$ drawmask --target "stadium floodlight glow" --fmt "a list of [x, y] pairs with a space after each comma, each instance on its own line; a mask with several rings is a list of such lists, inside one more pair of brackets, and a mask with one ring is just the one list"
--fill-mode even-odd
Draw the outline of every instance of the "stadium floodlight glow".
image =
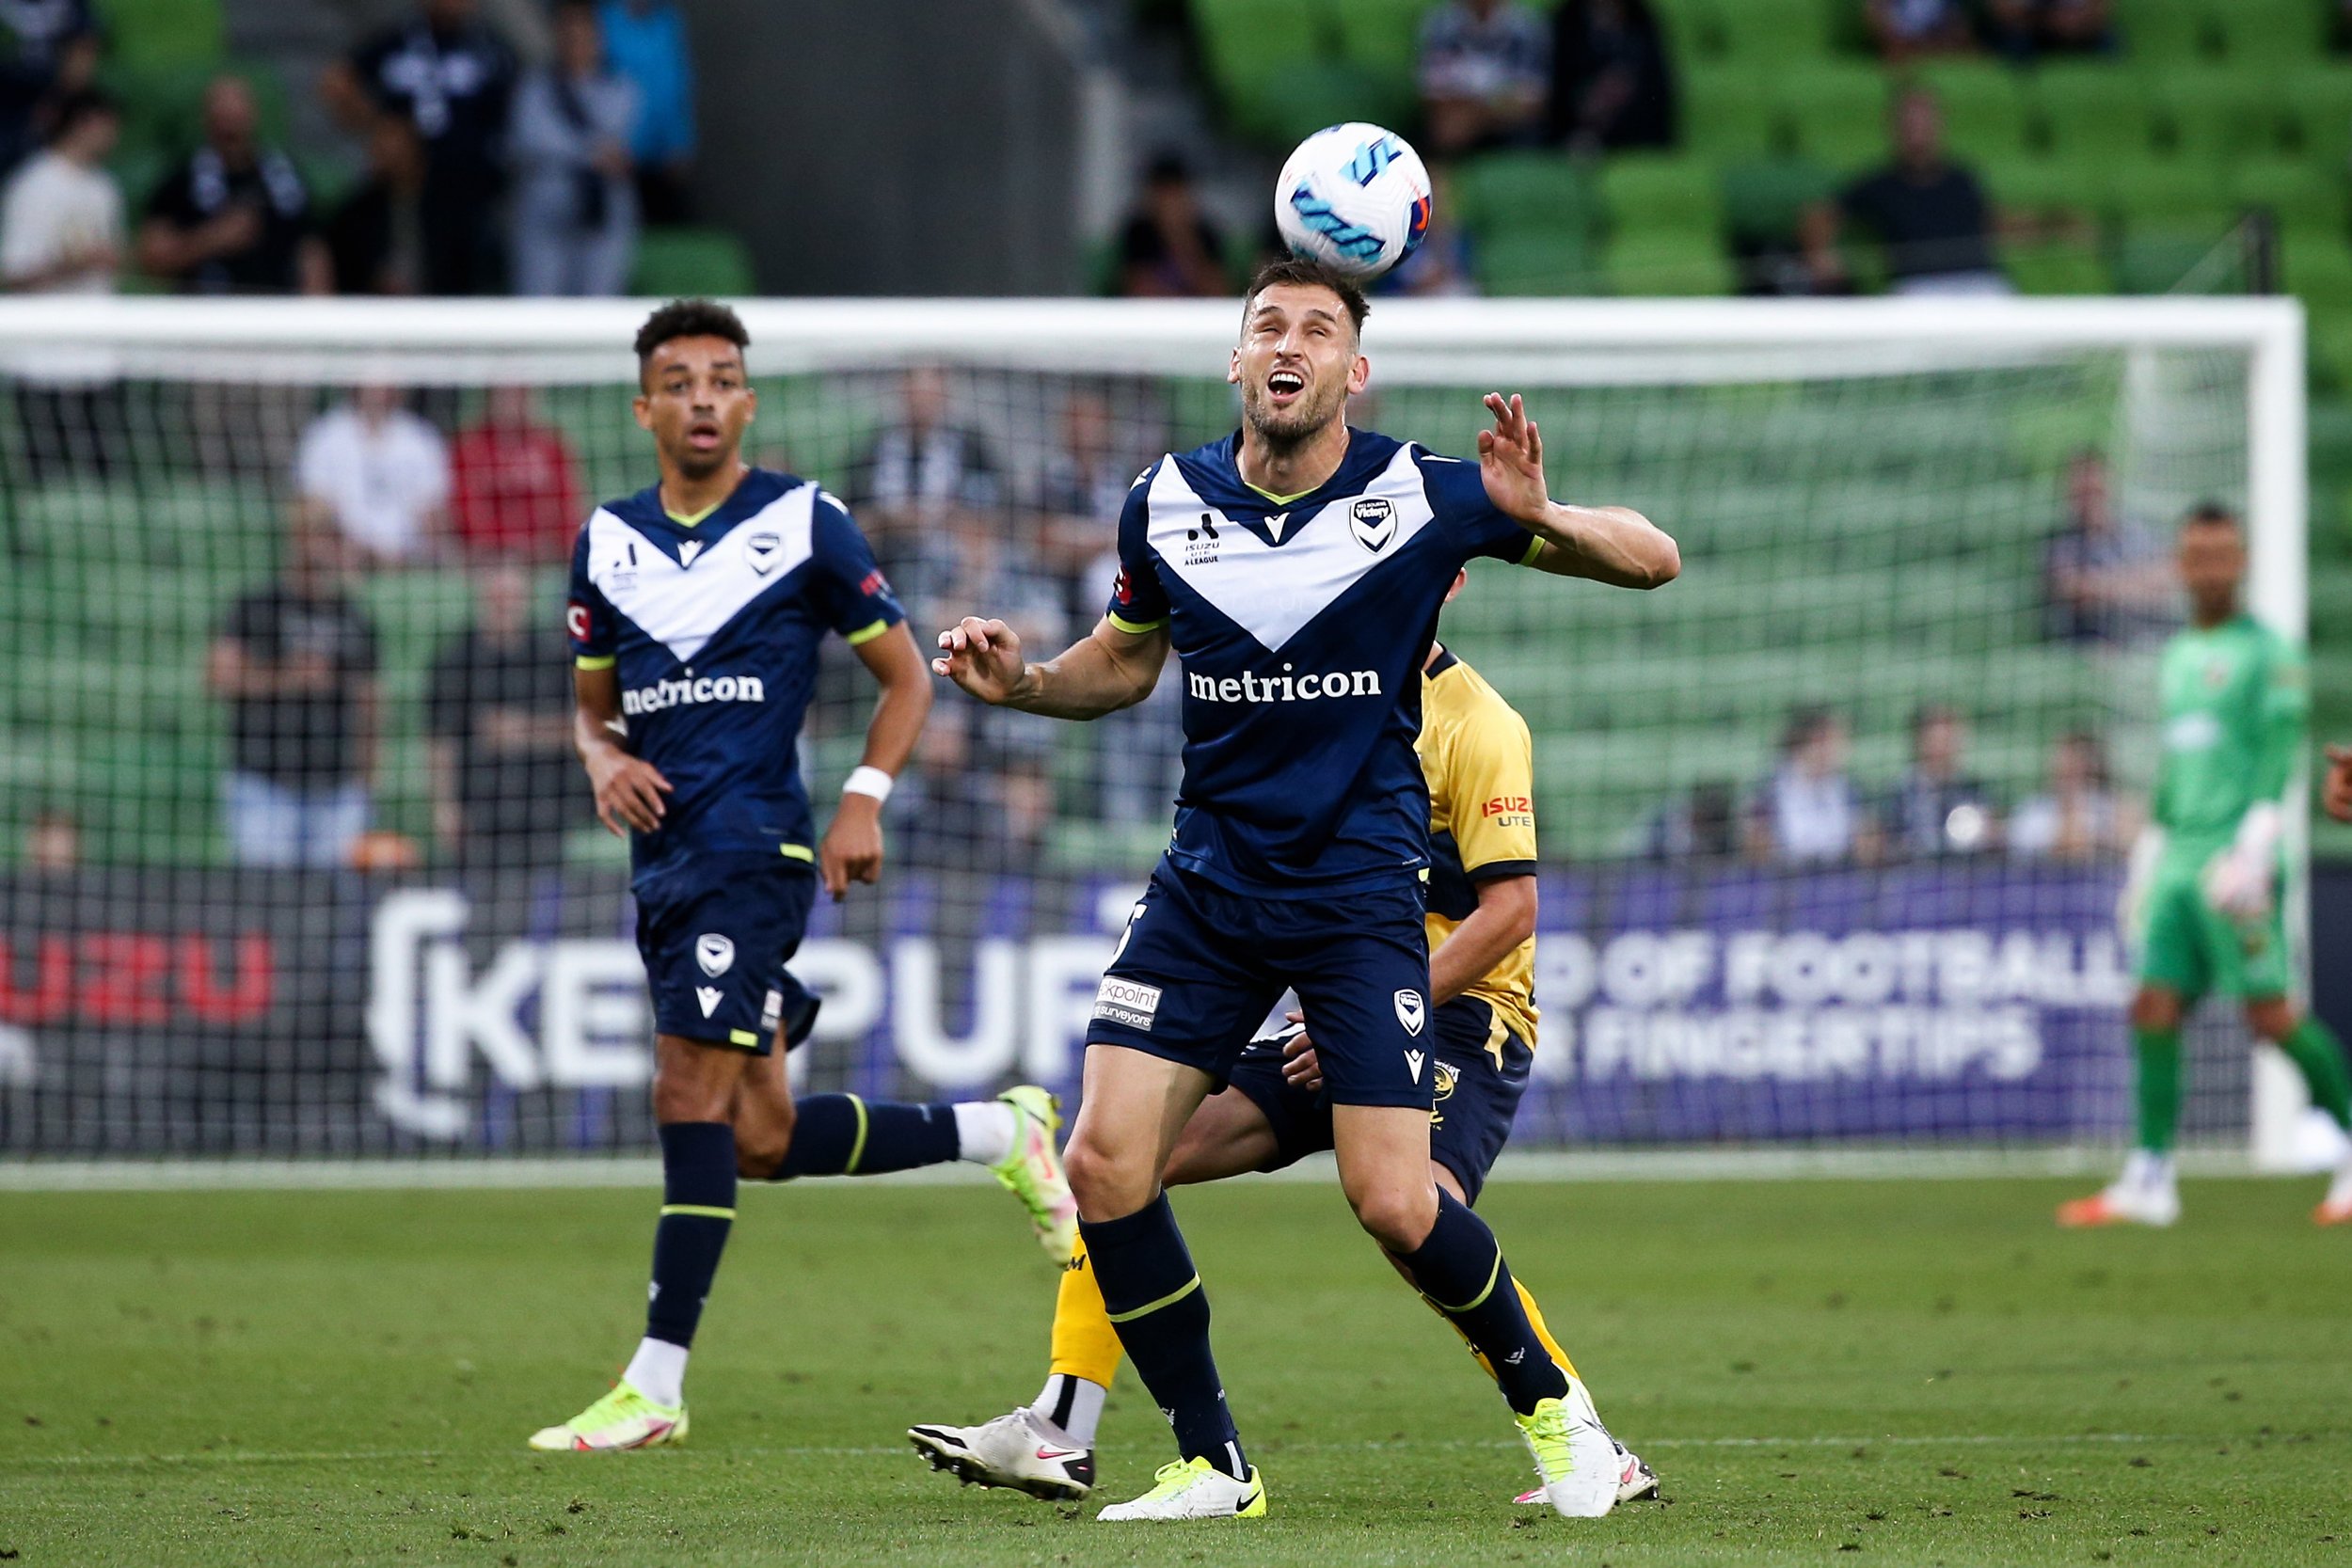
[[[2011, 808], [2040, 788], [2047, 747], [2062, 733], [2096, 729], [2120, 773], [2143, 784], [2152, 757], [2153, 648], [2047, 642], [2041, 622], [2041, 553], [2061, 514], [2058, 480], [2070, 454], [2105, 453], [2125, 513], [2160, 536], [2183, 507], [2210, 495], [2243, 509], [2253, 548], [2249, 605], [2270, 626], [2306, 630], [2303, 317], [2292, 299], [1376, 300], [1363, 343], [1374, 367], [1368, 422], [1470, 451], [1481, 392], [1526, 392], [1565, 495], [1590, 487], [1640, 504], [1685, 543], [1685, 579], [1656, 595], [1523, 595], [1508, 571], [1476, 571], [1447, 639], [1528, 714], [1535, 731], [1547, 885], [1536, 1085], [1518, 1146], [1771, 1148], [1834, 1145], [1944, 1156], [1979, 1147], [2080, 1148], [2122, 1126], [2128, 1051], [2117, 1008], [2120, 958], [2095, 913], [2106, 867], [1982, 861], [1856, 870], [1642, 861], [1663, 804], [1769, 776], [1792, 706], [1827, 703], [1847, 720], [1867, 797], [1899, 773], [1912, 710], [1956, 703], [1976, 729], [1975, 767]], [[3, 874], [6, 1007], [0, 1010], [0, 1154], [633, 1152], [645, 1145], [625, 897], [592, 833], [574, 841], [562, 882], [489, 873], [436, 905], [437, 924], [409, 918], [455, 879], [435, 858], [397, 888], [322, 874], [283, 883], [225, 868], [218, 803], [220, 708], [199, 675], [207, 641], [235, 596], [260, 584], [282, 541], [295, 440], [314, 410], [368, 382], [434, 389], [423, 402], [444, 428], [471, 422], [483, 388], [528, 386], [573, 448], [588, 495], [645, 483], [642, 440], [628, 414], [643, 301], [0, 298], [0, 364], [20, 390], [59, 386], [99, 351], [119, 395], [60, 404], [107, 455], [104, 471], [33, 472], [24, 430], [0, 432], [0, 477], [13, 527], [11, 752], [0, 772], [0, 832], [21, 842], [37, 815], [78, 816], [89, 867], [44, 892], [34, 878]], [[1019, 726], [977, 732], [1009, 778], [982, 810], [909, 783], [893, 803], [907, 897], [854, 900], [803, 954], [810, 982], [826, 991], [808, 1071], [817, 1086], [968, 1087], [1017, 1069], [1061, 1083], [1073, 1077], [1087, 1000], [1164, 830], [1164, 708], [1125, 728], [1041, 740]], [[961, 538], [978, 560], [1016, 536], [1067, 477], [1064, 405], [1091, 399], [1128, 473], [1165, 449], [1215, 436], [1235, 415], [1223, 374], [1239, 303], [1089, 300], [742, 300], [763, 404], [753, 445], [858, 500], [889, 506], [871, 473], [876, 434], [897, 418], [898, 372], [942, 365], [951, 420], [993, 453], [989, 496], [1021, 503], [900, 506], [898, 544]], [[378, 823], [433, 849], [434, 747], [425, 674], [449, 634], [466, 622], [469, 572], [446, 560], [371, 575], [357, 596], [383, 633], [387, 720]], [[2265, 1164], [2289, 1157], [2300, 1089], [2268, 1053], [2249, 1077], [2235, 1021], [2208, 1017], [2194, 1038], [2188, 1130]], [[821, 707], [808, 764], [820, 800], [853, 763]], [[1051, 832], [991, 845], [1045, 792], [1057, 800]], [[1084, 524], [1065, 518], [1056, 570], [1098, 589], [1070, 548]], [[1077, 617], [1077, 589], [1030, 594], [1039, 617]], [[900, 584], [946, 608], [961, 585]]]

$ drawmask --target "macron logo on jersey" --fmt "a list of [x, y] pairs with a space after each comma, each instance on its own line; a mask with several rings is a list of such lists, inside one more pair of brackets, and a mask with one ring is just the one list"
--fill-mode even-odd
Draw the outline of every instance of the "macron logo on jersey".
[[1187, 692], [1193, 699], [1222, 704], [1294, 702], [1353, 696], [1382, 696], [1379, 673], [1372, 670], [1291, 674], [1287, 664], [1283, 674], [1265, 676], [1245, 672], [1242, 675], [1218, 677], [1198, 673], [1187, 673]]
[[631, 716], [651, 713], [681, 705], [715, 703], [765, 703], [764, 680], [756, 675], [728, 676], [661, 680], [650, 686], [625, 689], [622, 703], [624, 714]]

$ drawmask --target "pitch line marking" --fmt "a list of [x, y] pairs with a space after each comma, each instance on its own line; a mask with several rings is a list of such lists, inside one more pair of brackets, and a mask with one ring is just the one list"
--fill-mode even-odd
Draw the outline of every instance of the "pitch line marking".
[[[1740, 1449], [1897, 1447], [2021, 1447], [2234, 1442], [2252, 1440], [2247, 1433], [2097, 1433], [2058, 1434], [1829, 1435], [1791, 1436], [1654, 1437], [1639, 1440], [1639, 1449]], [[496, 1462], [500, 1453], [460, 1453], [449, 1450], [235, 1451], [226, 1450], [137, 1455], [23, 1455], [0, 1459], [0, 1471], [43, 1467], [127, 1467], [150, 1465], [260, 1465], [443, 1461], [474, 1464]], [[903, 1445], [882, 1446], [758, 1446], [703, 1450], [742, 1457], [894, 1457], [913, 1451]], [[1281, 1443], [1283, 1450], [1518, 1448], [1511, 1441], [1405, 1439], [1347, 1442], [1311, 1440]], [[2313, 1437], [2341, 1435], [2313, 1433]]]

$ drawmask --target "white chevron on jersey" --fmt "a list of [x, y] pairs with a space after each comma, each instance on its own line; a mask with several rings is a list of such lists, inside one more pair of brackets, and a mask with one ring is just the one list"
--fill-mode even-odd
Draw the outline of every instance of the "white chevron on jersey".
[[[1375, 567], [1402, 553], [1406, 545], [1434, 519], [1410, 444], [1400, 446], [1387, 467], [1361, 493], [1329, 500], [1283, 545], [1273, 546], [1197, 497], [1173, 458], [1161, 462], [1150, 493], [1148, 540], [1162, 570], [1177, 578], [1272, 653], [1281, 646]], [[1393, 520], [1393, 532], [1375, 532], [1381, 546], [1376, 551], [1360, 541], [1349, 519], [1359, 501], [1386, 501]], [[1216, 559], [1187, 565], [1188, 531], [1198, 530], [1202, 512], [1212, 513], [1217, 531]]]
[[807, 483], [789, 489], [759, 512], [740, 521], [711, 544], [691, 541], [680, 551], [687, 563], [681, 564], [644, 533], [601, 507], [589, 519], [588, 569], [591, 581], [617, 611], [671, 650], [680, 661], [691, 661], [723, 626], [811, 556], [813, 508], [819, 487]]

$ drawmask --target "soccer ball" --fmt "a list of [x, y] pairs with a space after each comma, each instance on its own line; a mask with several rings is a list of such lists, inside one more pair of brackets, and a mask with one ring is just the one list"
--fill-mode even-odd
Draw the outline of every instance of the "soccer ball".
[[1326, 262], [1354, 277], [1368, 277], [1383, 273], [1411, 254], [1426, 234], [1432, 214], [1432, 184], [1421, 158], [1403, 137], [1375, 124], [1350, 121], [1317, 132], [1298, 145], [1282, 168], [1275, 195], [1276, 220], [1284, 241], [1295, 253]]

